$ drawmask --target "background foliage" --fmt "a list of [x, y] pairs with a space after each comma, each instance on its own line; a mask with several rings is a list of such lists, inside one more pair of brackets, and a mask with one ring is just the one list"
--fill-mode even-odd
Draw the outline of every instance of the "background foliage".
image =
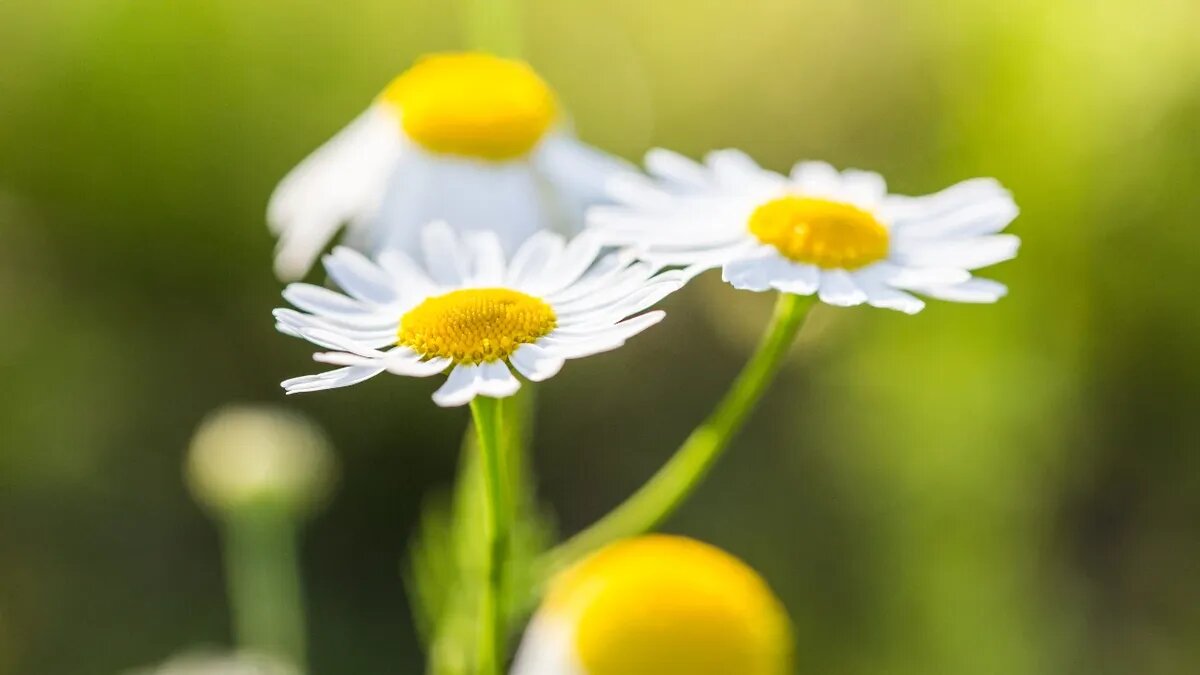
[[[1194, 302], [1200, 235], [1200, 6], [1192, 0], [923, 0], [819, 2], [812, 0], [531, 0], [527, 17], [529, 58], [559, 90], [584, 138], [632, 158], [656, 144], [695, 154], [722, 145], [744, 148], [775, 169], [803, 156], [883, 171], [901, 192], [922, 193], [972, 175], [996, 175], [1013, 189], [1024, 212], [1013, 229], [1024, 238], [1023, 256], [996, 272], [1013, 293], [996, 308], [933, 304], [916, 319], [885, 311], [818, 309], [797, 358], [720, 469], [669, 527], [727, 547], [764, 572], [785, 600], [797, 624], [801, 672], [923, 674], [1195, 673], [1200, 666], [1200, 417], [1200, 315]], [[278, 380], [310, 368], [308, 346], [275, 334], [267, 311], [279, 302], [262, 211], [271, 188], [289, 167], [358, 112], [416, 54], [460, 45], [453, 5], [431, 0], [4, 0], [0, 6], [0, 674], [103, 675], [157, 660], [188, 645], [225, 643], [228, 630], [216, 533], [182, 488], [181, 458], [193, 426], [210, 409], [229, 400], [279, 401]], [[348, 391], [288, 399], [328, 427], [345, 464], [340, 494], [308, 531], [305, 552], [316, 673], [418, 672], [420, 660], [398, 569], [425, 493], [452, 480], [465, 412], [433, 410], [428, 383], [382, 377]], [[536, 458], [542, 495], [558, 509], [560, 530], [574, 532], [641, 483], [728, 383], [765, 318], [769, 301], [704, 279], [668, 302], [669, 319], [621, 353], [575, 363], [542, 390]]]

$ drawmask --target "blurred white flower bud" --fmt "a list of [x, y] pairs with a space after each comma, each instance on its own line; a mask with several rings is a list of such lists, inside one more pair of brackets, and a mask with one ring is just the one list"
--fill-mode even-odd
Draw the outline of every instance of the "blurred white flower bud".
[[230, 654], [214, 652], [197, 651], [180, 654], [157, 666], [131, 671], [126, 675], [299, 675], [298, 671], [270, 657], [246, 652]]
[[299, 414], [277, 407], [262, 405], [234, 405], [217, 410], [202, 422], [192, 439], [186, 470], [188, 483], [194, 496], [202, 503], [223, 514], [254, 506], [268, 506], [283, 509], [294, 516], [303, 516], [318, 508], [328, 496], [336, 479], [335, 459], [326, 436], [315, 424]]

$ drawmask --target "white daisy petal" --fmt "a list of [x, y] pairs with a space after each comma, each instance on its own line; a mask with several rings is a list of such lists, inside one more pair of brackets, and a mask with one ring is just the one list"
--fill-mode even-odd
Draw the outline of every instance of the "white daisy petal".
[[463, 236], [464, 242], [472, 257], [473, 269], [471, 276], [471, 283], [476, 285], [491, 286], [501, 284], [506, 276], [504, 252], [498, 237], [493, 232], [481, 231], [468, 233]]
[[503, 398], [515, 394], [520, 387], [519, 381], [514, 377], [506, 364], [502, 361], [493, 361], [480, 364], [479, 369], [477, 392], [481, 395], [496, 398]]
[[315, 313], [343, 317], [369, 317], [375, 313], [375, 308], [352, 299], [334, 291], [314, 285], [302, 283], [288, 284], [283, 293], [283, 297], [292, 304], [301, 309]]
[[648, 151], [645, 157], [645, 165], [648, 172], [657, 179], [673, 184], [676, 189], [686, 190], [706, 188], [711, 184], [708, 175], [700, 164], [679, 153], [661, 148], [656, 148]]
[[342, 224], [367, 218], [379, 202], [391, 170], [401, 155], [402, 145], [395, 120], [385, 111], [374, 105], [289, 173], [274, 192], [269, 203], [267, 217], [270, 227], [280, 238], [276, 251], [275, 270], [281, 279], [295, 279], [303, 276]]
[[397, 248], [388, 248], [380, 253], [378, 257], [379, 267], [392, 278], [401, 298], [422, 297], [433, 293], [435, 287], [434, 283], [409, 255]]
[[623, 345], [626, 340], [661, 321], [665, 316], [665, 312], [653, 311], [621, 322], [608, 328], [591, 332], [585, 336], [562, 336], [552, 333], [537, 344], [552, 354], [565, 358], [579, 358], [611, 350]]
[[341, 366], [359, 366], [382, 367], [384, 361], [387, 356], [375, 357], [369, 357], [351, 353], [343, 352], [318, 352], [313, 355], [313, 360], [322, 363]]
[[779, 255], [772, 252], [759, 252], [752, 256], [725, 263], [722, 269], [722, 279], [738, 289], [760, 292], [770, 290], [774, 272]]
[[338, 285], [349, 294], [361, 300], [381, 304], [396, 302], [397, 295], [392, 278], [386, 273], [358, 252], [340, 245], [329, 255], [324, 257], [324, 265], [330, 276]]
[[444, 407], [457, 407], [468, 403], [478, 394], [479, 378], [479, 367], [472, 364], [458, 364], [451, 372], [446, 381], [433, 395], [433, 401], [438, 405]]
[[911, 294], [895, 288], [885, 283], [875, 276], [869, 274], [851, 273], [854, 282], [866, 295], [866, 302], [871, 306], [896, 310], [909, 314], [916, 314], [924, 308], [925, 303]]
[[596, 261], [602, 247], [598, 239], [589, 233], [585, 232], [572, 240], [565, 248], [560, 256], [544, 269], [540, 279], [535, 283], [530, 279], [528, 290], [541, 294], [551, 294], [569, 285], [579, 279]]
[[842, 172], [841, 177], [842, 181], [840, 190], [842, 197], [851, 203], [863, 208], [872, 208], [886, 196], [887, 189], [885, 180], [878, 173], [849, 169]]
[[1003, 284], [992, 280], [980, 278], [973, 278], [968, 281], [953, 285], [923, 288], [914, 290], [930, 297], [949, 301], [969, 303], [992, 303], [1007, 295], [1007, 287]]
[[941, 240], [918, 244], [912, 244], [895, 252], [894, 257], [909, 266], [926, 267], [952, 267], [971, 270], [989, 266], [1015, 257], [1019, 248], [1020, 239], [1013, 235], [1000, 234], [962, 239]]
[[599, 150], [563, 133], [554, 133], [547, 137], [539, 146], [533, 158], [534, 165], [552, 186], [556, 188], [556, 194], [568, 209], [571, 222], [565, 230], [573, 234], [582, 223], [582, 213], [587, 206], [607, 200], [606, 187], [611, 178], [634, 171], [634, 167], [624, 160]]
[[705, 158], [705, 163], [712, 172], [717, 183], [730, 188], [737, 188], [755, 185], [759, 181], [764, 180], [769, 174], [744, 152], [734, 149], [723, 149], [708, 153]]
[[651, 181], [642, 175], [630, 172], [613, 176], [608, 180], [606, 192], [611, 199], [622, 204], [652, 211], [670, 208], [673, 202], [672, 196], [668, 191], [660, 189]]
[[557, 374], [565, 363], [564, 359], [553, 355], [535, 344], [523, 344], [510, 357], [511, 365], [526, 378], [534, 382], [541, 382]]
[[857, 286], [848, 272], [840, 269], [826, 269], [821, 271], [818, 291], [821, 301], [831, 305], [840, 306], [854, 306], [866, 302], [867, 296], [865, 292]]
[[453, 229], [444, 221], [435, 221], [421, 230], [421, 244], [426, 267], [431, 277], [436, 283], [447, 286], [460, 285], [470, 277], [470, 267], [463, 244]]
[[820, 271], [817, 267], [808, 264], [791, 262], [790, 264], [777, 265], [773, 268], [774, 273], [770, 282], [771, 287], [783, 292], [801, 295], [810, 295], [818, 291], [820, 280]]
[[800, 193], [808, 196], [821, 197], [828, 197], [836, 195], [841, 185], [841, 178], [839, 172], [828, 163], [816, 161], [805, 161], [795, 164], [790, 175], [791, 182]]
[[385, 369], [377, 366], [353, 366], [325, 372], [320, 374], [304, 376], [290, 379], [281, 383], [287, 394], [303, 393], [343, 387], [354, 385], [380, 374]]
[[535, 234], [524, 243], [515, 253], [509, 266], [507, 283], [519, 287], [537, 282], [544, 271], [560, 258], [565, 247], [563, 238], [553, 232], [543, 231]]
[[301, 336], [313, 343], [330, 349], [348, 352], [368, 357], [382, 357], [384, 353], [369, 347], [345, 335], [345, 332], [327, 328], [312, 327], [314, 328], [301, 328], [297, 331]]
[[427, 377], [444, 372], [453, 365], [453, 361], [445, 357], [435, 358], [424, 360], [396, 357], [389, 353], [389, 358], [385, 359], [386, 369], [393, 374], [414, 377]]

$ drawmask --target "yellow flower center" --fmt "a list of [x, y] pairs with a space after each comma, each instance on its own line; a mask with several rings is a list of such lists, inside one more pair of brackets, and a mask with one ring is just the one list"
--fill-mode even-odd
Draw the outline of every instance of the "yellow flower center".
[[609, 546], [561, 575], [550, 588], [544, 611], [575, 621], [575, 649], [584, 671], [591, 675], [783, 675], [790, 672], [791, 644], [789, 623], [784, 610], [761, 578], [741, 561], [709, 545], [681, 537], [654, 535], [628, 540]]
[[556, 325], [557, 319], [552, 307], [541, 299], [513, 290], [502, 288], [457, 290], [427, 299], [402, 316], [396, 344], [408, 347], [427, 357], [449, 357], [456, 363], [479, 363], [506, 359], [522, 344], [531, 343], [551, 332]]
[[811, 264], [823, 268], [857, 269], [886, 258], [889, 247], [889, 231], [870, 213], [852, 205], [823, 199], [790, 196], [773, 200], [758, 207], [750, 217], [748, 230], [762, 242], [773, 246], [784, 256], [794, 261]]
[[557, 109], [554, 93], [528, 64], [481, 53], [447, 53], [426, 56], [392, 82], [380, 96], [380, 100], [396, 109], [407, 136], [429, 151], [493, 160], [505, 160], [524, 155], [534, 147], [555, 120]]

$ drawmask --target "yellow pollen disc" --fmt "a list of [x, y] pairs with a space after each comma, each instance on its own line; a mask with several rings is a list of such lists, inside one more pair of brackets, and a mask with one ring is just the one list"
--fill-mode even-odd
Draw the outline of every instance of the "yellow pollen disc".
[[651, 535], [612, 544], [555, 579], [542, 610], [555, 617], [574, 621], [576, 653], [587, 675], [783, 675], [790, 672], [792, 647], [789, 622], [784, 610], [762, 579], [744, 563], [712, 546], [679, 536]]
[[789, 196], [773, 200], [758, 207], [750, 217], [748, 230], [762, 242], [773, 246], [784, 256], [794, 261], [811, 264], [826, 269], [857, 269], [886, 258], [889, 250], [889, 231], [870, 213], [849, 204], [821, 199]]
[[557, 106], [553, 91], [528, 64], [481, 53], [439, 53], [424, 57], [389, 84], [379, 99], [399, 111], [402, 126], [408, 137], [429, 151], [492, 160], [507, 160], [524, 155], [534, 147], [556, 118]]
[[425, 300], [402, 316], [396, 344], [408, 347], [427, 357], [449, 357], [456, 363], [479, 363], [506, 359], [522, 344], [531, 343], [551, 332], [556, 325], [556, 316], [550, 305], [538, 298], [513, 290], [501, 288], [457, 290]]

